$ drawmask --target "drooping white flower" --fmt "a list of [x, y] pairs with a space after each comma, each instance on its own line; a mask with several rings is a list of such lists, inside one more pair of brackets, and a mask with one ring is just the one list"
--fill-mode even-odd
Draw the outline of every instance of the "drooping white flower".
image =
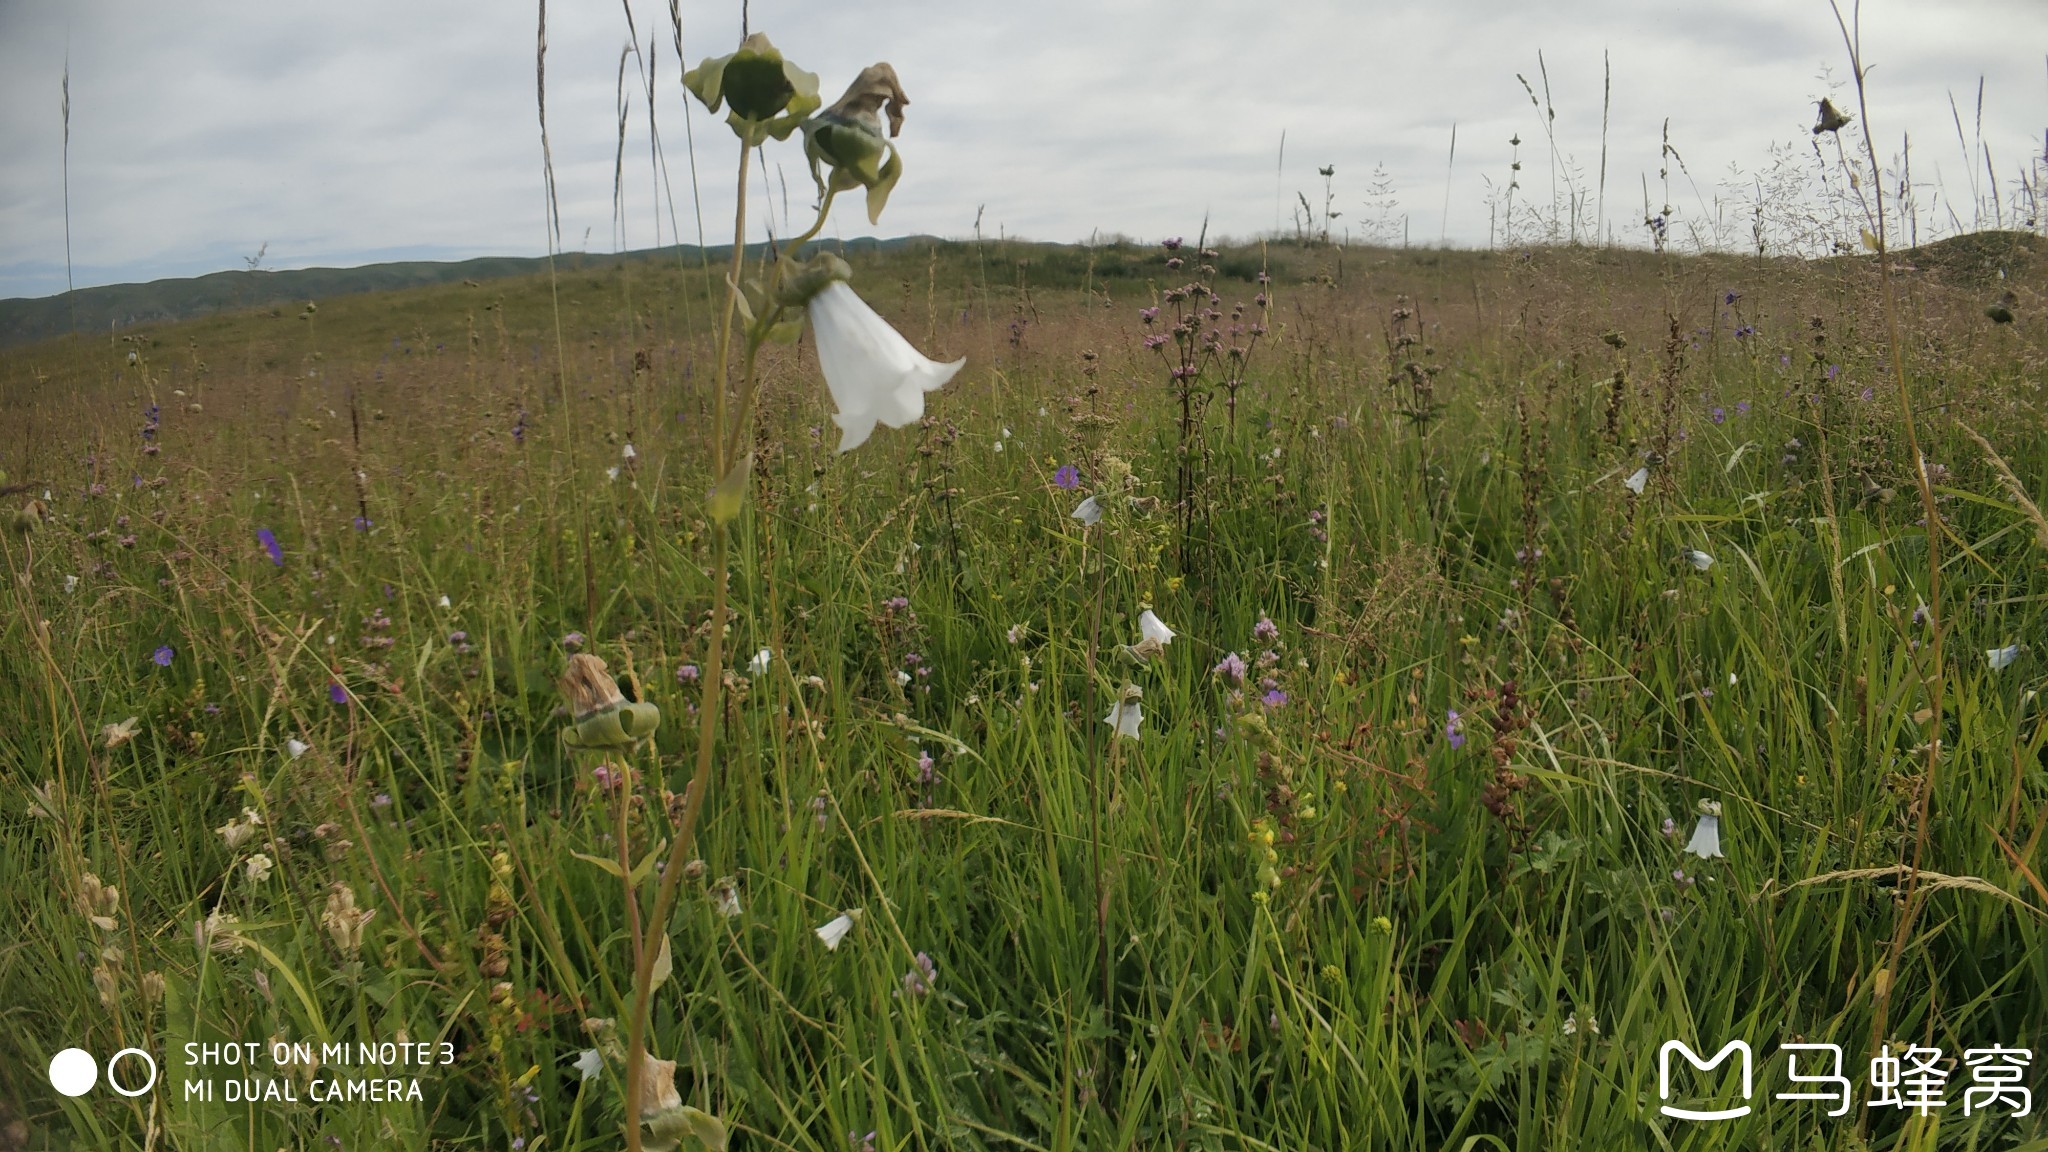
[[1070, 514], [1070, 518], [1081, 521], [1086, 526], [1092, 526], [1101, 520], [1103, 513], [1096, 496], [1091, 495], [1082, 501]]
[[246, 874], [251, 883], [260, 883], [267, 879], [272, 870], [274, 863], [269, 855], [262, 853], [258, 853], [249, 857], [245, 863]]
[[911, 683], [912, 677], [909, 672], [899, 669], [894, 674], [895, 683], [900, 687], [907, 686]]
[[586, 1081], [597, 1077], [602, 1072], [603, 1060], [597, 1049], [588, 1049], [580, 1052], [574, 1064], [580, 1075], [580, 1080]]
[[750, 676], [759, 676], [768, 672], [772, 659], [772, 654], [769, 648], [764, 647], [758, 651], [750, 661], [748, 667]]
[[310, 745], [295, 738], [289, 738], [286, 742], [285, 746], [290, 758], [295, 759], [299, 758], [310, 749]]
[[619, 475], [620, 469], [617, 465], [606, 468], [606, 472], [609, 481], [615, 482]]
[[943, 365], [928, 359], [867, 305], [845, 282], [836, 280], [812, 296], [806, 307], [822, 371], [837, 409], [833, 420], [843, 430], [838, 452], [848, 452], [866, 442], [877, 422], [899, 429], [923, 416], [924, 393], [942, 387], [964, 364], [964, 358]]
[[64, 592], [68, 594], [74, 593], [79, 582], [79, 578], [75, 575], [65, 575], [63, 583]]
[[1717, 802], [1707, 801], [1700, 805], [1701, 815], [1685, 851], [1703, 859], [1725, 857], [1720, 845], [1719, 820], [1721, 805]]
[[1698, 549], [1688, 549], [1684, 554], [1684, 558], [1695, 570], [1703, 572], [1711, 568], [1715, 561], [1711, 555]]
[[624, 445], [622, 451], [622, 458], [629, 463], [637, 458], [637, 452], [634, 446], [629, 442]]
[[1639, 495], [1644, 491], [1649, 475], [1648, 467], [1641, 467], [1625, 479], [1622, 483], [1633, 493]]
[[2020, 652], [2020, 646], [2016, 644], [2001, 648], [1987, 649], [1985, 654], [1991, 670], [2001, 670], [2013, 663], [2017, 658]]
[[729, 876], [721, 878], [712, 885], [711, 892], [715, 908], [724, 918], [736, 918], [742, 915], [743, 909], [739, 896], [736, 878]]
[[1175, 637], [1175, 632], [1163, 623], [1152, 610], [1148, 609], [1141, 613], [1139, 624], [1143, 638], [1147, 641], [1155, 641], [1162, 646], [1170, 643]]
[[1112, 726], [1114, 735], [1135, 740], [1140, 739], [1140, 727], [1142, 720], [1141, 698], [1143, 689], [1128, 683], [1124, 688], [1122, 698], [1103, 719]]
[[437, 602], [439, 607], [445, 609], [453, 607], [450, 597], [445, 594], [441, 594]]
[[858, 922], [864, 913], [861, 909], [850, 909], [814, 930], [816, 934], [829, 950], [835, 950]]

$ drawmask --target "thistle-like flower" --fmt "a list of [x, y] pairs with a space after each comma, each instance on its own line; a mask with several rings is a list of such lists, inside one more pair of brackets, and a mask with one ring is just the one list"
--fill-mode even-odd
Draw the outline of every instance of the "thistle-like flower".
[[836, 279], [813, 295], [806, 306], [821, 368], [837, 408], [833, 419], [843, 432], [838, 451], [844, 453], [865, 443], [877, 422], [898, 429], [923, 417], [925, 393], [945, 385], [964, 364], [964, 358], [943, 364], [925, 358], [842, 281]]

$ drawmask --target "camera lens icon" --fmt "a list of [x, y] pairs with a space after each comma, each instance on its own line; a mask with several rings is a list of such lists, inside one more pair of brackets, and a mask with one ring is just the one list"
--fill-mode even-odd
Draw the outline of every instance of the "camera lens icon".
[[[158, 1078], [158, 1067], [153, 1057], [139, 1048], [124, 1048], [113, 1055], [107, 1063], [106, 1076], [108, 1086], [121, 1095], [131, 1097], [141, 1096], [153, 1088]], [[80, 1097], [91, 1091], [100, 1079], [100, 1069], [94, 1056], [84, 1049], [75, 1047], [62, 1050], [52, 1057], [48, 1070], [49, 1080], [56, 1091], [67, 1097]], [[126, 1057], [133, 1056], [147, 1066], [146, 1079], [138, 1086], [125, 1083], [115, 1077], [115, 1066]]]

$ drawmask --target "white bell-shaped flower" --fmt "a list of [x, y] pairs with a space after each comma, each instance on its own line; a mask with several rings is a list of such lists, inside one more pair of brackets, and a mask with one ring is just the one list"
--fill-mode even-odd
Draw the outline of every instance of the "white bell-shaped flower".
[[1142, 710], [1140, 700], [1143, 690], [1134, 685], [1127, 684], [1123, 691], [1122, 698], [1103, 720], [1112, 726], [1114, 735], [1135, 740], [1140, 739], [1140, 727], [1142, 720]]
[[1992, 670], [2001, 670], [2012, 664], [2020, 654], [2020, 646], [2016, 644], [2000, 648], [1986, 650], [1985, 654], [1989, 665]]
[[964, 364], [964, 358], [943, 365], [926, 358], [863, 301], [845, 282], [835, 280], [809, 299], [807, 310], [821, 368], [837, 409], [833, 419], [843, 431], [838, 450], [843, 453], [864, 443], [878, 422], [898, 429], [923, 417], [924, 393], [942, 387]]
[[1081, 521], [1086, 526], [1093, 526], [1102, 519], [1103, 513], [1096, 496], [1091, 495], [1082, 501], [1070, 514], [1070, 518]]
[[773, 659], [770, 649], [763, 647], [749, 660], [748, 671], [750, 676], [759, 677], [767, 672]]
[[1702, 804], [1702, 813], [1685, 851], [1703, 859], [1725, 857], [1720, 845], [1719, 818], [1721, 807], [1718, 802], [1707, 802]]
[[1649, 475], [1648, 467], [1642, 467], [1624, 479], [1623, 484], [1633, 493], [1639, 495], [1644, 491]]
[[574, 1063], [581, 1080], [587, 1081], [595, 1078], [601, 1074], [603, 1067], [603, 1059], [597, 1049], [581, 1050]]
[[1684, 558], [1695, 570], [1704, 572], [1711, 568], [1715, 561], [1711, 555], [1701, 550], [1695, 549], [1689, 549], [1684, 553]]
[[1143, 639], [1147, 641], [1155, 641], [1162, 646], [1170, 643], [1177, 634], [1162, 622], [1151, 609], [1147, 609], [1140, 614], [1139, 623]]
[[814, 930], [816, 934], [829, 950], [835, 950], [858, 922], [864, 913], [861, 909], [850, 909]]

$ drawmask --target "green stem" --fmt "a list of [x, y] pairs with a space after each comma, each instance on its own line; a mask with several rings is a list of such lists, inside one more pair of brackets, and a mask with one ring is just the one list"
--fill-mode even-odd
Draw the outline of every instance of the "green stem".
[[[634, 991], [628, 1025], [626, 1092], [626, 1143], [628, 1152], [641, 1152], [640, 1113], [644, 1089], [642, 1066], [653, 970], [659, 941], [667, 937], [667, 922], [690, 851], [709, 781], [723, 675], [723, 634], [727, 600], [728, 563], [725, 526], [714, 518], [712, 524], [714, 599], [709, 632], [709, 650], [702, 678], [699, 739], [695, 770], [686, 795], [684, 811], [647, 925], [653, 929], [635, 942]], [[748, 146], [742, 140], [737, 181], [734, 244], [718, 344], [712, 444], [714, 473], [722, 478], [728, 470], [722, 434], [726, 418], [726, 393], [729, 381], [729, 353], [744, 253], [748, 173]]]

